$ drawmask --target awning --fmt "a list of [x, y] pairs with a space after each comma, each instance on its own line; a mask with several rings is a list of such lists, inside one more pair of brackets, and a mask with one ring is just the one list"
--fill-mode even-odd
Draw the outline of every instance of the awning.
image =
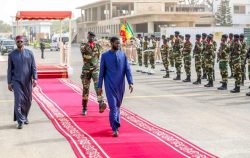
[[18, 11], [16, 15], [16, 19], [17, 21], [20, 20], [62, 20], [67, 18], [71, 18], [72, 16], [72, 12], [70, 11]]

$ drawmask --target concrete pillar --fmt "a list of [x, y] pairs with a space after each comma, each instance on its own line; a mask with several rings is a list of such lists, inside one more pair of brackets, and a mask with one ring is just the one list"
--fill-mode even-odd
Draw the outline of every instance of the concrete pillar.
[[90, 21], [93, 21], [93, 8], [91, 8], [90, 11]]
[[154, 33], [154, 23], [152, 22], [148, 22], [148, 33]]
[[101, 20], [101, 7], [99, 7], [101, 6], [97, 7], [97, 20]]

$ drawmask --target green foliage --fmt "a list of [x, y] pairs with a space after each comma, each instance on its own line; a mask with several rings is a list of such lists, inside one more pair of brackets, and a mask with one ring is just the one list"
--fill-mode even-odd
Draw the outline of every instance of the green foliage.
[[7, 24], [0, 20], [0, 33], [10, 33], [12, 30], [11, 25]]
[[219, 26], [232, 26], [232, 19], [231, 10], [229, 4], [229, 0], [222, 0], [220, 5], [219, 6], [217, 11], [215, 15], [216, 23], [219, 24], [221, 25]]

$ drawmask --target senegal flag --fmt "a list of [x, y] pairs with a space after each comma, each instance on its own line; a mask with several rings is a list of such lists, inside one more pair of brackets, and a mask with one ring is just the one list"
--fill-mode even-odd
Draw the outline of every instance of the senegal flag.
[[121, 38], [122, 36], [123, 43], [124, 43], [132, 37], [134, 36], [134, 33], [130, 25], [128, 25], [130, 24], [126, 22], [121, 25], [120, 34]]

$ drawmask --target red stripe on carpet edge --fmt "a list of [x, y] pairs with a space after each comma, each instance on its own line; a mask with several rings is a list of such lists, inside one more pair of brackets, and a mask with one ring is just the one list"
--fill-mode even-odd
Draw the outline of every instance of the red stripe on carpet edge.
[[36, 101], [40, 106], [40, 107], [44, 112], [47, 116], [52, 122], [54, 126], [61, 134], [65, 136], [65, 137], [68, 141], [71, 144], [72, 148], [77, 148], [78, 152], [75, 150], [73, 150], [77, 157], [82, 158], [80, 157], [85, 157], [85, 155], [84, 154], [80, 154], [82, 153], [78, 146], [77, 145], [74, 139], [64, 130], [63, 129], [56, 119], [55, 120], [53, 115], [46, 106], [34, 93], [33, 96]]
[[[191, 157], [196, 157], [200, 156], [201, 157], [208, 157], [206, 156], [213, 157], [209, 154], [203, 155], [198, 151], [196, 151], [198, 149], [201, 149], [193, 145], [187, 141], [187, 142], [184, 141], [185, 139], [180, 140], [181, 138], [173, 133], [154, 125], [151, 123], [142, 118], [135, 114], [125, 109], [121, 109], [121, 113], [123, 113], [123, 118], [121, 118], [127, 122], [128, 123], [122, 123], [122, 127], [126, 127], [129, 122], [130, 126], [133, 125], [132, 127], [136, 129], [137, 129], [137, 134], [138, 132], [142, 134], [144, 131], [144, 137], [146, 136], [145, 133], [146, 131], [146, 133], [151, 136], [147, 136], [147, 138], [152, 140], [153, 139], [149, 137], [155, 137], [153, 138], [161, 141], [161, 142], [166, 144], [174, 150], [178, 152], [178, 150], [180, 149], [176, 149], [173, 145], [177, 145], [183, 147], [189, 147], [188, 149], [190, 149], [190, 145], [191, 146], [196, 148], [196, 150], [190, 150], [188, 151], [191, 152], [191, 156], [189, 152], [190, 158]], [[70, 92], [68, 90], [68, 88], [72, 90], [72, 89], [78, 93], [79, 95], [77, 98], [81, 96], [81, 88], [72, 82], [68, 80], [62, 79], [55, 79], [53, 80], [44, 80], [42, 81], [44, 85], [46, 85], [45, 82], [48, 81], [50, 82], [53, 81], [53, 84], [51, 84], [51, 86], [56, 83], [57, 84], [59, 84], [55, 82], [59, 82], [61, 84], [63, 83], [66, 87], [63, 88], [66, 89], [67, 87], [67, 89], [66, 93]], [[162, 134], [162, 132], [171, 133], [176, 137], [175, 139], [175, 143], [177, 139], [177, 144], [173, 144], [172, 145], [172, 146], [167, 143], [169, 142], [168, 140], [166, 141], [161, 138]], [[92, 105], [96, 104], [96, 100], [95, 96], [91, 95], [90, 98], [93, 103], [90, 104]], [[53, 106], [58, 106], [58, 105], [50, 99], [50, 97], [44, 94], [50, 102], [53, 102]], [[93, 137], [97, 139], [97, 142], [101, 143], [104, 147], [104, 149], [106, 145], [100, 142], [100, 138], [95, 136]], [[157, 154], [155, 155], [151, 155], [156, 152], [154, 148], [153, 150], [150, 157], [156, 156]], [[59, 109], [64, 113], [64, 116], [68, 115], [60, 108], [58, 107], [56, 108]], [[57, 92], [49, 90], [50, 95], [51, 93], [55, 94]], [[147, 126], [151, 128], [148, 130], [142, 128], [146, 128], [143, 126]], [[138, 123], [142, 123], [142, 127], [138, 126]], [[180, 152], [185, 155], [185, 151], [179, 151]], [[177, 156], [175, 155], [177, 154], [175, 154], [170, 157], [172, 158]], [[125, 133], [126, 129], [122, 128], [121, 128], [123, 131]], [[120, 136], [120, 140], [124, 136], [125, 139], [125, 135], [124, 133], [121, 138]], [[88, 117], [84, 118], [86, 120], [88, 118], [88, 120], [91, 116]], [[147, 141], [141, 141], [141, 143], [146, 142], [150, 143]], [[170, 151], [169, 155], [171, 152], [172, 153], [169, 149], [164, 151]], [[49, 89], [53, 89], [54, 88], [49, 87]], [[65, 108], [65, 106], [62, 106], [60, 107]], [[113, 138], [109, 140], [115, 140]], [[179, 155], [178, 157], [184, 157]], [[189, 157], [189, 156], [186, 155], [185, 157]], [[184, 144], [189, 145], [187, 146], [184, 145]], [[52, 119], [53, 124], [55, 125], [53, 121]], [[71, 143], [72, 148], [74, 149], [72, 145]], [[153, 145], [156, 145], [155, 147], [158, 145], [156, 144]], [[108, 151], [108, 148], [105, 149]], [[203, 151], [202, 149], [199, 151]], [[35, 98], [38, 99], [39, 97]], [[43, 100], [40, 101], [44, 102]], [[136, 121], [132, 120], [135, 119]], [[146, 145], [145, 148], [147, 149]], [[164, 155], [163, 153], [161, 156]], [[57, 85], [56, 85], [54, 86], [59, 86]], [[62, 102], [63, 104], [65, 103], [63, 102]], [[78, 102], [75, 103], [78, 104]], [[75, 126], [77, 126], [76, 123]], [[110, 128], [109, 125], [108, 128]], [[152, 129], [152, 131], [149, 130]], [[161, 132], [161, 134], [158, 133]], [[172, 136], [171, 139], [173, 139]], [[160, 150], [159, 150], [157, 151], [162, 151]], [[137, 157], [139, 156], [138, 154]]]
[[[191, 146], [197, 150], [211, 157], [218, 157], [202, 149], [196, 145], [193, 144], [187, 140], [176, 134], [168, 130], [162, 128], [150, 122], [136, 114], [122, 107], [121, 110], [126, 112], [140, 120], [159, 130], [163, 132], [165, 132], [179, 140], [190, 146]], [[82, 90], [82, 86], [78, 85], [67, 79], [60, 79], [60, 81], [70, 87], [75, 91], [81, 95], [81, 91], [79, 91], [79, 89]], [[95, 94], [93, 93], [91, 93], [92, 97], [96, 98]], [[153, 134], [154, 136], [159, 137], [157, 134]], [[95, 100], [94, 100], [95, 102], [97, 101]], [[130, 121], [128, 120], [127, 120], [128, 122]]]
[[[72, 121], [68, 115], [61, 109], [50, 99], [43, 93], [39, 87], [38, 87], [36, 92], [33, 93], [33, 96], [35, 96], [35, 100], [37, 101], [39, 105], [42, 105], [42, 107], [40, 106], [42, 109], [46, 114], [50, 119], [57, 130], [63, 135], [64, 135], [71, 145], [74, 150], [73, 150], [75, 153], [77, 157], [84, 157], [88, 155], [88, 157], [103, 157], [104, 155], [107, 157], [108, 157], [106, 154], [99, 146], [95, 141], [93, 138], [92, 138], [85, 132], [76, 125], [74, 121]], [[61, 124], [58, 123], [57, 119], [55, 119], [55, 115], [53, 115], [51, 111], [51, 107], [46, 107], [49, 105], [45, 105], [44, 102], [44, 100], [46, 100], [46, 98], [50, 105], [51, 104], [57, 109], [62, 112], [65, 118], [69, 119], [69, 121], [73, 123], [74, 127], [79, 129], [80, 132], [85, 136], [84, 141], [87, 141], [86, 144], [82, 144], [82, 145], [80, 144], [84, 142], [77, 142], [70, 134], [71, 131], [67, 132], [64, 129]], [[42, 101], [41, 99], [37, 96], [37, 94], [38, 90], [44, 97]], [[96, 151], [95, 148], [100, 148], [99, 151]], [[99, 152], [103, 152], [103, 155], [102, 153], [100, 154]], [[98, 147], [93, 147], [93, 145], [96, 146]], [[45, 112], [49, 112], [49, 114], [48, 114]], [[76, 148], [77, 150], [74, 149]], [[84, 151], [84, 155], [83, 153]]]

